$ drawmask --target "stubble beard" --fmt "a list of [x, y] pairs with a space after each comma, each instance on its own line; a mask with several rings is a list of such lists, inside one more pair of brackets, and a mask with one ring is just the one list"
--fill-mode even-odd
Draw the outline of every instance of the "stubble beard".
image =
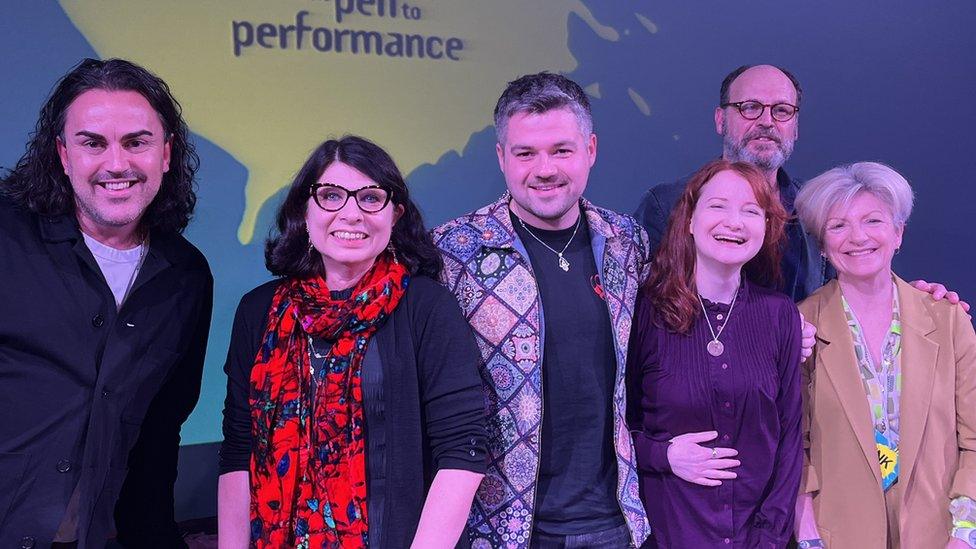
[[[142, 197], [139, 193], [131, 196], [123, 203], [117, 203], [113, 204], [111, 199], [100, 203], [96, 196], [99, 181], [112, 178], [115, 174], [98, 173], [88, 181], [90, 191], [86, 195], [74, 191], [74, 200], [77, 214], [82, 214], [91, 222], [104, 227], [122, 228], [139, 221], [155, 198], [155, 194], [146, 205], [138, 205], [134, 204], [141, 201]], [[148, 186], [147, 175], [138, 170], [129, 170], [117, 176], [137, 179], [133, 186]]]
[[[565, 216], [575, 207], [579, 204], [580, 200], [579, 196], [571, 200], [565, 196], [566, 202], [557, 204], [552, 202], [536, 204], [524, 203], [516, 199], [513, 194], [512, 200], [518, 207], [519, 210], [527, 213], [540, 220], [555, 224]], [[571, 181], [561, 180], [557, 182], [571, 186]]]
[[771, 153], [768, 151], [758, 154], [748, 149], [748, 142], [757, 135], [773, 135], [767, 132], [751, 132], [747, 134], [740, 140], [735, 140], [730, 136], [728, 131], [724, 128], [723, 135], [723, 149], [724, 157], [729, 160], [745, 162], [755, 166], [764, 171], [775, 171], [781, 168], [789, 158], [793, 150], [793, 140], [773, 136], [778, 140], [773, 143], [776, 147]]

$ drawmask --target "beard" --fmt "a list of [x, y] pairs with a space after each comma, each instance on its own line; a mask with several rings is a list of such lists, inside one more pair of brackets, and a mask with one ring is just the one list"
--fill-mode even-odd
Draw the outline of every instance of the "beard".
[[[789, 159], [794, 147], [794, 139], [785, 139], [770, 130], [759, 128], [754, 129], [746, 133], [740, 140], [736, 140], [730, 135], [727, 126], [723, 128], [723, 145], [724, 157], [729, 160], [746, 162], [765, 171], [776, 171]], [[770, 138], [774, 147], [761, 150], [757, 152], [748, 147], [750, 141], [760, 137]]]
[[[579, 208], [582, 191], [562, 193], [558, 196], [543, 200], [533, 196], [532, 192], [525, 189], [518, 189], [514, 192], [510, 191], [512, 198], [510, 205], [515, 213], [530, 223], [537, 222], [520, 214], [523, 212], [539, 221], [546, 223], [556, 223], [563, 219], [575, 208]], [[566, 190], [573, 189], [573, 182], [563, 175], [543, 181], [535, 180], [535, 184], [550, 184], [563, 185]]]

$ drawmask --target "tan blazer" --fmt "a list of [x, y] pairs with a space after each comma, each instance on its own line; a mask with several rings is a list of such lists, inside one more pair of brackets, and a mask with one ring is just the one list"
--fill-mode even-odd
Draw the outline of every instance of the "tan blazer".
[[[960, 306], [943, 301], [938, 302], [896, 277], [902, 323], [902, 388], [900, 410], [900, 545], [907, 549], [944, 548], [952, 525], [948, 507], [951, 498], [962, 495], [976, 498], [976, 336], [970, 319]], [[839, 283], [831, 281], [800, 304], [799, 308], [806, 320], [818, 327], [814, 355], [803, 364], [805, 464], [801, 492], [812, 492], [816, 519], [821, 535], [829, 549], [884, 549], [887, 535], [886, 513], [874, 438], [873, 421], [856, 362], [852, 337], [844, 314]]]

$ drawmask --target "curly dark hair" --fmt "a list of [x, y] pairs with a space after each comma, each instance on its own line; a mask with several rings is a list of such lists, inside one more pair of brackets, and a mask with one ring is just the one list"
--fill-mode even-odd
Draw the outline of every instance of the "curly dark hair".
[[57, 83], [42, 108], [35, 128], [26, 147], [26, 152], [3, 178], [0, 191], [21, 207], [41, 215], [53, 216], [74, 213], [76, 205], [71, 184], [63, 169], [57, 150], [57, 138], [62, 138], [68, 108], [79, 95], [90, 90], [133, 91], [143, 96], [158, 114], [167, 140], [171, 143], [170, 169], [165, 173], [158, 193], [141, 218], [140, 229], [144, 231], [182, 232], [190, 220], [196, 201], [194, 178], [199, 165], [199, 158], [189, 137], [189, 131], [182, 117], [182, 109], [165, 82], [149, 71], [131, 62], [120, 59], [97, 60], [88, 58], [79, 63]]
[[276, 276], [303, 278], [325, 274], [320, 254], [315, 249], [310, 250], [305, 218], [312, 186], [332, 163], [340, 162], [356, 169], [391, 193], [391, 204], [403, 207], [403, 213], [392, 229], [391, 240], [396, 250], [397, 259], [406, 266], [410, 273], [438, 277], [443, 264], [440, 254], [424, 225], [421, 213], [411, 198], [403, 177], [390, 155], [383, 148], [359, 136], [347, 135], [338, 140], [330, 139], [318, 146], [311, 154], [293, 180], [286, 196], [277, 213], [276, 220], [277, 233], [267, 240], [265, 251], [266, 265], [269, 271]]

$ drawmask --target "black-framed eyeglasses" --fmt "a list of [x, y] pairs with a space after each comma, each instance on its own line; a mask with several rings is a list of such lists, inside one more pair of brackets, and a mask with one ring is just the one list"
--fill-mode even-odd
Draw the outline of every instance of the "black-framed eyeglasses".
[[736, 108], [740, 115], [747, 120], [755, 120], [761, 117], [766, 108], [770, 108], [771, 117], [775, 120], [782, 122], [790, 121], [800, 109], [797, 106], [784, 102], [772, 104], [765, 104], [758, 101], [751, 100], [747, 101], [723, 103], [720, 107], [732, 107]]
[[384, 209], [392, 198], [392, 193], [378, 185], [369, 185], [352, 191], [338, 185], [327, 183], [315, 183], [311, 185], [310, 192], [313, 199], [320, 208], [326, 211], [332, 212], [340, 210], [346, 205], [350, 196], [354, 197], [357, 206], [364, 212], [375, 213]]

